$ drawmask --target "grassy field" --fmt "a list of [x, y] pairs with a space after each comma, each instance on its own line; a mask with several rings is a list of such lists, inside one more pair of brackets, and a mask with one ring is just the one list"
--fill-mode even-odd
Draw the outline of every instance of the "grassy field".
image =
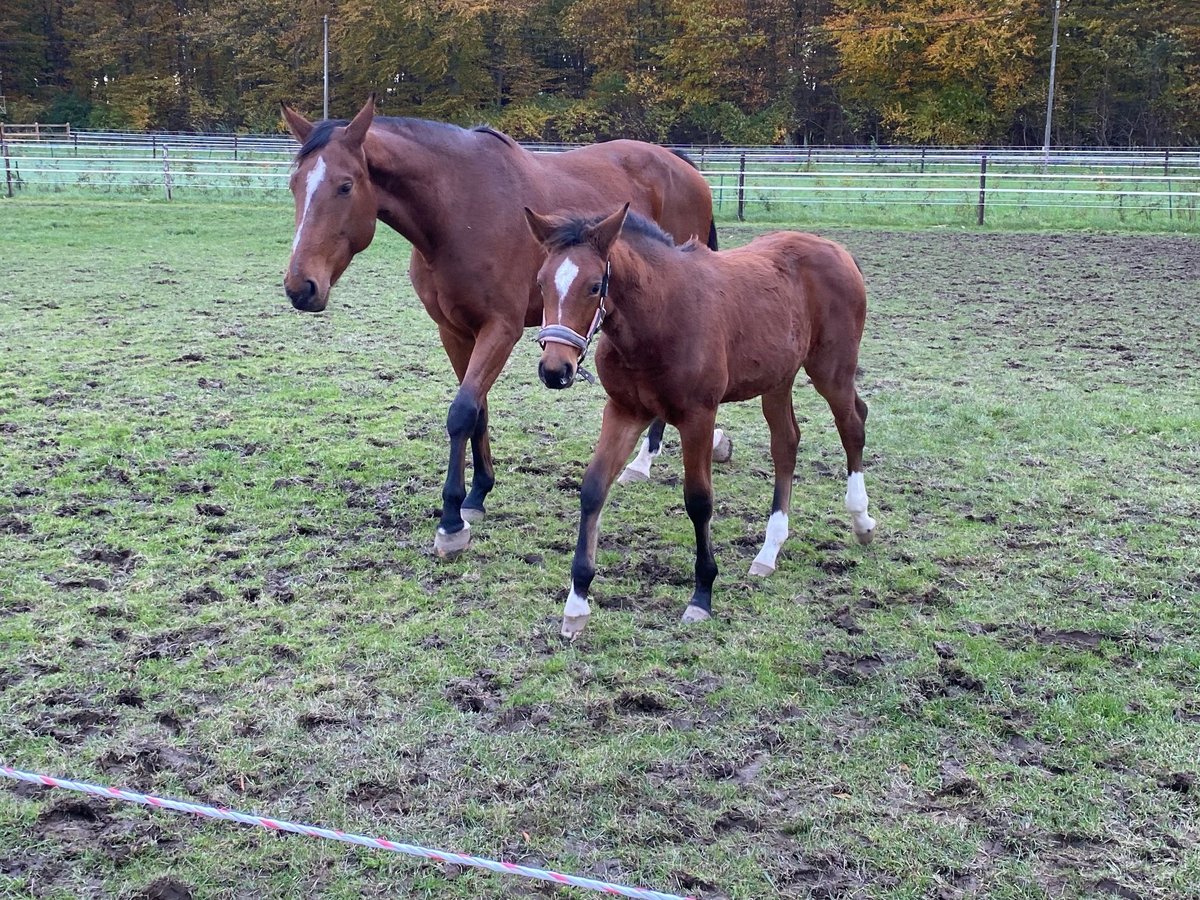
[[[535, 381], [536, 348], [522, 342], [491, 398], [498, 482], [470, 553], [444, 564], [430, 554], [446, 451], [442, 430], [454, 379], [406, 278], [407, 247], [384, 231], [352, 265], [322, 317], [293, 313], [278, 285], [292, 236], [289, 206], [22, 199], [0, 203], [0, 757], [13, 766], [705, 897], [1200, 897], [1200, 537], [1200, 243], [1180, 236], [823, 229], [855, 252], [867, 274], [870, 307], [860, 386], [869, 405], [867, 483], [880, 530], [872, 548], [857, 547], [842, 509], [843, 459], [827, 408], [807, 387], [796, 394], [803, 429], [791, 536], [769, 581], [745, 575], [762, 537], [771, 496], [767, 431], [754, 403], [723, 410], [736, 455], [716, 476], [717, 619], [698, 628], [680, 625], [694, 552], [670, 445], [652, 483], [616, 489], [604, 520], [592, 623], [574, 646], [556, 637], [577, 521], [577, 485], [599, 427], [600, 388], [550, 395]], [[0, 897], [567, 897], [554, 887], [0, 783]], [[758, 227], [721, 229], [726, 247], [749, 239]]]

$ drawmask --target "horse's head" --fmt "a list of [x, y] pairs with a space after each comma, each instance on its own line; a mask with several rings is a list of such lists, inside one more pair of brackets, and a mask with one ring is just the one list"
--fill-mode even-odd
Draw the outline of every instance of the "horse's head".
[[284, 104], [281, 111], [291, 133], [301, 144], [289, 184], [295, 200], [295, 236], [284, 280], [285, 291], [294, 308], [317, 313], [326, 307], [330, 290], [347, 267], [354, 255], [368, 247], [374, 235], [377, 207], [363, 146], [374, 116], [374, 94], [351, 121], [327, 120], [314, 124]]
[[543, 301], [543, 326], [537, 337], [543, 348], [538, 370], [540, 379], [548, 388], [561, 389], [571, 386], [592, 338], [601, 325], [605, 314], [610, 270], [609, 259], [611, 248], [621, 231], [630, 206], [627, 202], [623, 208], [605, 218], [588, 220], [539, 215], [528, 208], [524, 210], [530, 230], [548, 254], [536, 277]]

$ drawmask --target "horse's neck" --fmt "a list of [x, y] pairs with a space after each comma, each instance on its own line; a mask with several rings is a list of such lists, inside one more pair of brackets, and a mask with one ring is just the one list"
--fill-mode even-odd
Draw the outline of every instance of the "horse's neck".
[[376, 194], [379, 219], [398, 232], [429, 260], [461, 232], [450, 224], [450, 213], [457, 205], [455, 198], [461, 195], [468, 203], [481, 187], [468, 180], [466, 173], [478, 170], [478, 163], [471, 164], [469, 157], [478, 157], [473, 133], [440, 128], [417, 121], [394, 128], [372, 129], [367, 140], [367, 160]]
[[671, 271], [677, 263], [667, 248], [654, 248], [645, 254], [633, 250], [622, 241], [618, 241], [610, 252], [612, 271], [612, 315], [605, 328], [615, 349], [623, 356], [635, 359], [641, 356], [643, 348], [657, 346], [671, 328], [682, 326], [674, 312], [675, 298], [664, 292], [665, 285], [672, 281]]

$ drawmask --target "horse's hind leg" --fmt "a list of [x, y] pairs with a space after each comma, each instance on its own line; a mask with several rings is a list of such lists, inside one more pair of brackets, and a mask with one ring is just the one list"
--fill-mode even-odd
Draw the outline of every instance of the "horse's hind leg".
[[860, 544], [869, 544], [873, 539], [876, 522], [868, 513], [868, 499], [862, 465], [862, 456], [865, 443], [865, 423], [867, 416], [867, 406], [858, 395], [854, 385], [854, 364], [852, 360], [848, 366], [843, 366], [835, 378], [823, 378], [819, 371], [808, 369], [815, 388], [826, 399], [834, 416], [836, 425], [846, 453], [848, 477], [845, 507], [851, 516], [853, 530]]
[[768, 522], [763, 546], [748, 570], [751, 575], [766, 576], [775, 571], [777, 555], [787, 536], [793, 478], [800, 433], [794, 414], [792, 395], [792, 381], [784, 387], [763, 395], [761, 406], [771, 434], [771, 453], [775, 475], [775, 482], [771, 516]]
[[488, 428], [488, 406], [486, 396], [482, 402], [475, 430], [471, 436], [471, 443], [473, 472], [471, 489], [462, 504], [460, 512], [464, 521], [470, 524], [481, 522], [485, 516], [485, 498], [494, 485], [494, 470], [490, 447], [490, 438]]

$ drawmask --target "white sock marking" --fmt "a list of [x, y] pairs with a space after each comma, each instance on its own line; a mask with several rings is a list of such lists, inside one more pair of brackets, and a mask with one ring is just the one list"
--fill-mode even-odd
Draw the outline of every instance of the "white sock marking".
[[719, 428], [715, 428], [713, 433], [712, 444], [714, 451], [725, 437], [723, 430]]
[[774, 570], [778, 553], [789, 534], [788, 523], [788, 516], [780, 510], [771, 514], [766, 530], [764, 544], [754, 562]]
[[307, 177], [305, 199], [300, 222], [297, 227], [292, 249], [293, 255], [300, 242], [308, 211], [316, 191], [324, 179], [326, 168], [324, 158], [319, 158]]
[[563, 311], [563, 303], [579, 271], [578, 266], [568, 258], [564, 258], [555, 274], [555, 285], [558, 295], [558, 313], [559, 325], [562, 321]]
[[863, 472], [852, 472], [848, 478], [845, 507], [851, 514], [853, 522], [853, 528], [856, 534], [862, 534], [872, 531], [877, 523], [867, 514], [868, 500]]
[[644, 438], [637, 456], [626, 468], [636, 471], [648, 477], [649, 477], [651, 464], [653, 460], [661, 451], [661, 441], [658, 450], [650, 451], [650, 443], [649, 438]]
[[579, 596], [572, 585], [569, 596], [564, 607], [564, 616], [573, 618], [590, 616], [590, 607], [586, 598]]

